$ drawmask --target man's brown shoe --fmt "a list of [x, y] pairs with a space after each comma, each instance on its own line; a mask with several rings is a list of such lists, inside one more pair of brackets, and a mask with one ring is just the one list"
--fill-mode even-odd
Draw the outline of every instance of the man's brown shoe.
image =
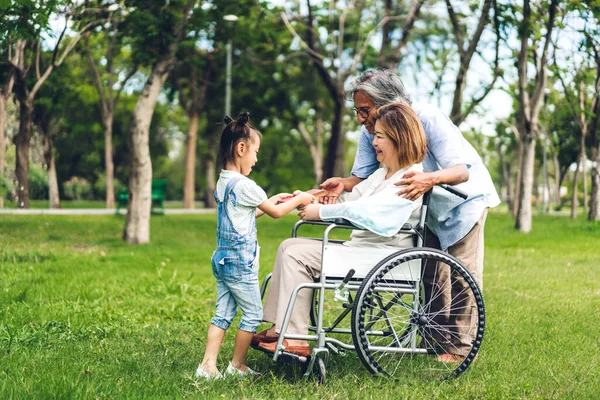
[[[445, 354], [441, 354], [436, 357], [436, 360], [440, 362], [449, 363], [460, 363], [465, 360], [466, 356], [446, 353]], [[473, 361], [477, 360], [478, 356], [476, 355]]]

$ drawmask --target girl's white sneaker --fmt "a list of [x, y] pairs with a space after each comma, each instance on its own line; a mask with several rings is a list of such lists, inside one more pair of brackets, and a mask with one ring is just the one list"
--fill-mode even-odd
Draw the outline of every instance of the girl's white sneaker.
[[215, 375], [211, 374], [204, 369], [201, 363], [199, 365], [194, 375], [194, 379], [203, 378], [207, 380], [219, 379], [223, 378], [223, 375], [219, 372]]
[[247, 371], [243, 371], [238, 369], [234, 367], [232, 363], [230, 362], [227, 369], [225, 373], [226, 376], [258, 376], [262, 375], [260, 373], [255, 371], [248, 367], [247, 366]]

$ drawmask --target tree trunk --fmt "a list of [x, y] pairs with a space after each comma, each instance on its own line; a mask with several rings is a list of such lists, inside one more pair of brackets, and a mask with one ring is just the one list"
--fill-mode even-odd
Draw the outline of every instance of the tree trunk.
[[[520, 142], [522, 150], [520, 163], [521, 177], [518, 188], [518, 210], [514, 227], [524, 233], [530, 233], [532, 226], [531, 198], [533, 181], [536, 141], [539, 135], [539, 113], [542, 105], [543, 91], [547, 82], [547, 56], [556, 14], [558, 7], [558, 0], [552, 0], [548, 10], [548, 17], [541, 56], [536, 48], [529, 49], [529, 43], [531, 31], [531, 7], [529, 0], [523, 0], [523, 17], [518, 30], [518, 35], [521, 42], [521, 48], [517, 59], [518, 83], [518, 99], [520, 104], [518, 129]], [[528, 77], [528, 59], [531, 55], [530, 49], [533, 50], [536, 61], [536, 76], [532, 95], [529, 94], [530, 83]]]
[[[4, 176], [5, 162], [5, 153], [6, 123], [6, 107], [7, 97], [4, 96], [4, 93], [0, 93], [0, 185], [2, 184]], [[4, 208], [4, 193], [0, 192], [0, 208]]]
[[213, 195], [216, 189], [216, 164], [214, 154], [216, 154], [216, 132], [208, 131], [207, 129], [208, 145], [208, 150], [205, 162], [206, 178], [207, 185], [206, 189], [206, 193], [205, 208], [216, 208], [217, 204], [215, 200]]
[[535, 208], [539, 210], [541, 206], [541, 200], [539, 188], [539, 172], [535, 174], [535, 160], [534, 162], [534, 166], [533, 185], [532, 191], [535, 207]]
[[[450, 118], [456, 126], [460, 125], [473, 108], [468, 109], [463, 112], [462, 108], [464, 91], [466, 86], [467, 74], [470, 67], [471, 60], [477, 49], [480, 39], [485, 27], [489, 22], [489, 14], [491, 6], [494, 2], [491, 0], [485, 0], [481, 8], [481, 14], [478, 21], [477, 26], [469, 41], [463, 36], [466, 32], [463, 28], [450, 0], [446, 0], [446, 4], [459, 54], [459, 66], [455, 82], [454, 98]], [[494, 80], [489, 88], [485, 88], [485, 94], [478, 99], [473, 98], [472, 103], [476, 104], [483, 100], [495, 82], [498, 73], [496, 68], [494, 70]], [[496, 67], [498, 59], [498, 47], [499, 43], [497, 40], [496, 45]]]
[[149, 148], [149, 133], [150, 125], [155, 106], [160, 92], [168, 75], [169, 69], [172, 63], [172, 56], [163, 60], [157, 61], [154, 65], [134, 109], [129, 130], [131, 150], [132, 151], [131, 168], [129, 183], [129, 196], [126, 222], [123, 235], [123, 239], [132, 244], [148, 243], [150, 239], [151, 183], [152, 179], [152, 167]]
[[523, 151], [524, 145], [520, 141], [519, 146], [519, 167], [517, 170], [515, 185], [515, 190], [513, 198], [513, 205], [511, 211], [514, 219], [516, 219], [518, 214], [519, 200], [521, 192], [521, 184], [523, 172], [522, 168], [523, 162]]
[[[583, 182], [583, 212], [586, 213], [587, 211], [587, 189], [586, 166], [586, 136], [588, 132], [588, 121], [584, 112], [585, 106], [586, 94], [585, 86], [586, 86], [584, 81], [580, 81], [579, 96], [579, 103], [580, 113], [579, 117], [581, 129], [581, 134], [580, 143], [581, 149], [579, 161], [581, 169]], [[595, 100], [592, 100], [592, 107], [593, 105]], [[597, 96], [597, 93], [594, 95]]]
[[206, 158], [205, 162], [207, 187], [206, 192], [206, 200], [205, 204], [206, 208], [216, 208], [217, 206], [216, 202], [213, 195], [216, 189], [215, 170], [215, 161], [213, 155], [209, 154]]
[[576, 208], [578, 204], [578, 200], [577, 196], [578, 192], [578, 178], [581, 161], [581, 156], [580, 156], [575, 170], [573, 175], [572, 190], [572, 196], [571, 207], [570, 218], [575, 220], [576, 216]]
[[345, 136], [343, 132], [343, 117], [345, 106], [342, 93], [338, 93], [337, 99], [335, 99], [334, 114], [334, 118], [331, 131], [331, 136], [329, 141], [327, 153], [324, 166], [323, 179], [335, 176], [343, 176], [345, 173]]
[[320, 117], [318, 115], [315, 121], [315, 135], [314, 140], [302, 122], [298, 123], [298, 129], [305, 142], [309, 148], [313, 162], [313, 167], [315, 182], [318, 184], [322, 182], [323, 165], [322, 158], [323, 160], [322, 147], [322, 139], [323, 123]]
[[18, 133], [14, 136], [13, 141], [15, 145], [16, 157], [16, 164], [15, 173], [17, 180], [17, 204], [18, 208], [29, 208], [29, 154], [31, 133], [33, 106], [32, 102], [19, 99], [20, 109], [20, 120]]
[[592, 168], [591, 175], [591, 194], [589, 207], [588, 220], [591, 221], [600, 221], [600, 152], [598, 147], [592, 147], [592, 158], [595, 162]]
[[[387, 60], [391, 43], [390, 33], [393, 29], [390, 21], [383, 26], [382, 31], [382, 41], [378, 58], [378, 66], [381, 68], [387, 68]], [[392, 16], [393, 12], [392, 8], [393, 4], [392, 0], [384, 0], [384, 16]]]
[[57, 176], [55, 165], [55, 158], [53, 155], [50, 160], [50, 163], [48, 167], [48, 173], [49, 195], [49, 207], [52, 209], [56, 209], [60, 208], [60, 200], [58, 187]]
[[552, 193], [551, 188], [549, 176], [548, 159], [546, 162], [545, 169], [546, 167], [545, 174], [546, 178], [545, 180], [544, 195], [545, 197], [547, 193], [547, 206], [546, 213], [550, 213], [552, 209], [553, 200], [551, 194]]
[[514, 190], [512, 180], [511, 167], [506, 161], [502, 160], [502, 167], [503, 175], [506, 186], [506, 202], [509, 210], [513, 210], [514, 200]]
[[104, 151], [105, 161], [106, 187], [106, 195], [105, 200], [106, 204], [106, 208], [115, 208], [114, 172], [113, 149], [112, 139], [113, 133], [113, 121], [114, 115], [112, 111], [111, 111], [104, 121], [104, 137], [105, 147]]
[[555, 198], [557, 209], [558, 210], [560, 210], [562, 206], [562, 202], [560, 190], [561, 188], [560, 165], [559, 164], [558, 155], [555, 150], [553, 154], [554, 176], [556, 193], [555, 194]]
[[190, 123], [188, 133], [187, 149], [184, 184], [183, 203], [183, 208], [188, 209], [193, 209], [195, 206], [195, 174], [196, 154], [197, 132], [198, 130], [199, 114], [196, 110], [193, 110], [190, 118]]
[[466, 85], [466, 78], [467, 72], [469, 65], [464, 63], [461, 57], [461, 61], [455, 82], [455, 89], [454, 94], [453, 103], [450, 115], [450, 119], [458, 126], [461, 124], [464, 119], [461, 108], [463, 103], [463, 95]]
[[45, 145], [44, 156], [47, 167], [48, 182], [49, 198], [49, 209], [56, 209], [60, 208], [60, 201], [57, 178], [56, 170], [55, 165], [55, 160], [53, 148], [53, 143], [52, 138], [49, 132], [45, 132], [44, 139]]
[[585, 146], [584, 149], [582, 153], [582, 165], [581, 165], [583, 184], [583, 210], [584, 214], [587, 213], [588, 202], [587, 195], [587, 169], [586, 167], [587, 159], [585, 151]]
[[525, 233], [530, 233], [532, 225], [532, 203], [531, 198], [533, 182], [535, 154], [535, 140], [533, 134], [524, 134], [522, 142], [522, 154], [520, 167], [521, 173], [521, 178], [519, 182], [519, 188], [517, 202], [517, 211], [515, 228]]
[[323, 169], [323, 140], [324, 126], [322, 118], [318, 115], [315, 122], [316, 136], [316, 153], [317, 159], [314, 160], [314, 165], [315, 181], [317, 185], [323, 182], [323, 177], [322, 173]]

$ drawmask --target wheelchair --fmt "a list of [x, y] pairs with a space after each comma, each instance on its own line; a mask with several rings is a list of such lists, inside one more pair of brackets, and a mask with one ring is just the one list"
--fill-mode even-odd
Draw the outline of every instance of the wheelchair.
[[[300, 362], [306, 370], [305, 376], [316, 375], [319, 383], [324, 382], [330, 353], [342, 355], [354, 350], [369, 372], [407, 381], [412, 379], [436, 381], [459, 377], [476, 358], [483, 339], [485, 327], [485, 311], [482, 293], [475, 279], [459, 260], [439, 250], [423, 247], [425, 240], [427, 211], [432, 190], [424, 195], [418, 225], [404, 224], [400, 232], [412, 235], [414, 247], [398, 250], [332, 246], [331, 231], [338, 229], [360, 230], [346, 220], [326, 221], [299, 221], [293, 226], [292, 237], [297, 237], [300, 226], [308, 225], [323, 226], [321, 274], [313, 283], [299, 284], [291, 294], [275, 351], [270, 354], [276, 362]], [[296, 298], [299, 290], [314, 290], [308, 335], [290, 334], [286, 333]], [[302, 339], [314, 342], [310, 355], [306, 357], [284, 352], [283, 339]], [[466, 194], [452, 187], [440, 185], [448, 191], [466, 199]], [[271, 275], [262, 282], [261, 293], [263, 298]], [[454, 353], [462, 356], [448, 360], [444, 353]], [[439, 303], [444, 297], [448, 300], [441, 307]]]

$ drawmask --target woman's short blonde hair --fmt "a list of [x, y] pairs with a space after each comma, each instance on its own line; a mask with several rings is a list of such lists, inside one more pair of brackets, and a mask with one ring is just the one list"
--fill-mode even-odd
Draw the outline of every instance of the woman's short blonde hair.
[[409, 105], [402, 103], [391, 103], [379, 108], [376, 113], [376, 119], [380, 124], [383, 133], [391, 139], [398, 151], [398, 157], [401, 168], [405, 168], [414, 164], [422, 162], [427, 151], [425, 133], [422, 125], [416, 113]]

